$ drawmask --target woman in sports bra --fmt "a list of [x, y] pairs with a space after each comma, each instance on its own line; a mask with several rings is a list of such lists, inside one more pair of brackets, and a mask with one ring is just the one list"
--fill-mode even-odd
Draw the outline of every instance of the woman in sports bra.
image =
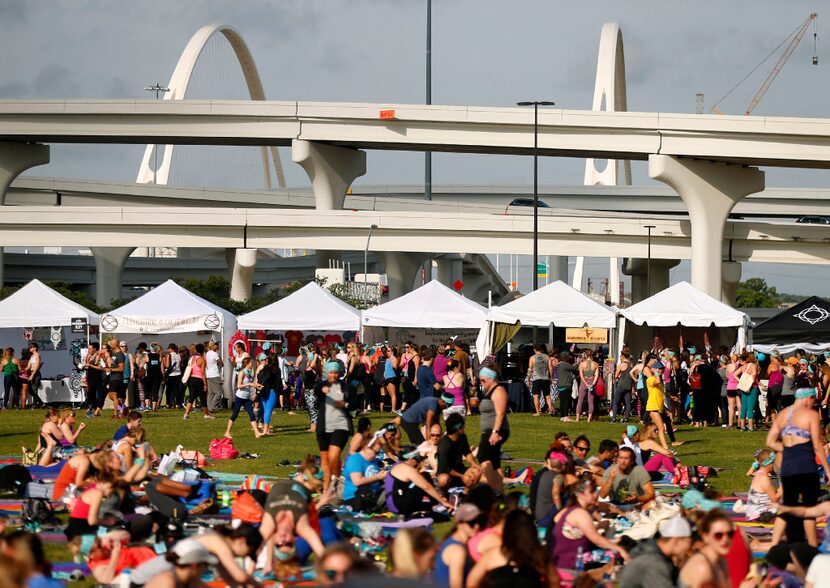
[[189, 359], [190, 373], [187, 383], [187, 387], [189, 392], [189, 397], [185, 409], [185, 413], [182, 419], [188, 419], [194, 404], [197, 399], [200, 401], [204, 419], [215, 419], [210, 415], [207, 400], [207, 381], [205, 373], [206, 365], [206, 361], [204, 356], [205, 348], [202, 343], [195, 344], [195, 354]]
[[444, 392], [452, 395], [454, 399], [452, 405], [443, 411], [445, 420], [451, 414], [455, 412], [463, 416], [465, 415], [464, 388], [464, 376], [460, 372], [460, 363], [454, 359], [447, 362], [447, 374], [443, 378]]
[[37, 447], [44, 450], [40, 459], [38, 465], [43, 466], [53, 465], [55, 462], [53, 456], [55, 449], [62, 447], [63, 434], [59, 428], [60, 414], [58, 410], [50, 408], [46, 410], [45, 420], [40, 428]]
[[[804, 373], [797, 378], [794, 404], [778, 414], [767, 436], [766, 445], [782, 456], [780, 475], [782, 490], [782, 503], [786, 506], [815, 506], [818, 500], [821, 482], [816, 465], [817, 460], [824, 469], [825, 474], [830, 480], [830, 468], [823, 449], [819, 413], [812, 409], [817, 395], [814, 378]], [[802, 520], [788, 516], [776, 518], [772, 541], [773, 545], [779, 543], [785, 530], [788, 542], [806, 541], [814, 546], [818, 545], [815, 519]]]
[[732, 588], [726, 556], [730, 551], [736, 531], [727, 515], [718, 510], [712, 510], [703, 517], [697, 527], [704, 544], [700, 551], [688, 559], [682, 568], [678, 580], [678, 587], [683, 588]]
[[587, 399], [588, 411], [588, 422], [592, 421], [594, 414], [594, 403], [595, 387], [600, 376], [601, 371], [598, 364], [594, 359], [593, 352], [588, 351], [584, 360], [580, 363], [579, 368], [580, 383], [576, 408], [576, 422], [580, 421], [583, 402]]

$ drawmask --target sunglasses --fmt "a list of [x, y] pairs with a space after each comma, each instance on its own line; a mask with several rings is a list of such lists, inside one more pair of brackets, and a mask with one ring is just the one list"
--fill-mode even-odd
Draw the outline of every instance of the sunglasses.
[[732, 530], [725, 532], [720, 531], [712, 533], [712, 537], [713, 537], [715, 541], [722, 541], [725, 537], [730, 539], [730, 540], [734, 538], [735, 532], [734, 528]]
[[440, 438], [441, 436], [441, 434], [430, 434], [430, 437], [435, 438]]
[[288, 547], [292, 547], [296, 544], [295, 543], [294, 541], [285, 541], [287, 542], [277, 543], [273, 545], [277, 548]]
[[575, 446], [574, 449], [580, 451], [586, 451], [586, 453], [589, 449], [589, 447], [583, 446]]

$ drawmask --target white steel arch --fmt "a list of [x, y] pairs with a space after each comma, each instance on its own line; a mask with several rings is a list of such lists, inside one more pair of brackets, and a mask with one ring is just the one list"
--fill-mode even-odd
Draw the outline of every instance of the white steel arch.
[[[168, 85], [168, 91], [163, 95], [163, 100], [181, 100], [185, 98], [188, 86], [196, 64], [205, 46], [214, 34], [221, 33], [231, 46], [242, 70], [251, 100], [266, 100], [260, 77], [252, 55], [239, 32], [227, 25], [206, 25], [193, 35], [181, 55]], [[269, 160], [273, 161], [275, 175], [279, 188], [285, 188], [286, 184], [277, 146], [263, 147], [261, 149], [265, 186], [267, 190], [273, 188]], [[151, 163], [156, 145], [148, 144], [143, 157], [136, 182], [141, 183], [152, 183], [154, 179]], [[174, 145], [165, 145], [159, 167], [155, 175], [157, 184], [167, 185], [168, 181]]]
[[[602, 28], [599, 48], [592, 110], [599, 111], [622, 112], [627, 111], [625, 64], [622, 31], [618, 23], [605, 23]], [[584, 185], [619, 185], [618, 168], [618, 160], [608, 160], [605, 169], [597, 170], [594, 158], [588, 158], [586, 162]], [[631, 185], [631, 163], [626, 159], [623, 163], [623, 185]]]

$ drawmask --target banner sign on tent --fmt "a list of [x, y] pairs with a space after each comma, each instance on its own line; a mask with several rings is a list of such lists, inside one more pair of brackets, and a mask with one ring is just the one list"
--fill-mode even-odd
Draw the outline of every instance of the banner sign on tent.
[[88, 324], [88, 320], [84, 317], [79, 318], [72, 318], [70, 326], [71, 326], [71, 332], [74, 334], [85, 334]]
[[221, 320], [216, 314], [206, 315], [199, 315], [167, 318], [159, 317], [140, 317], [105, 315], [101, 320], [101, 327], [105, 332], [138, 333], [149, 333], [158, 334], [201, 331], [207, 329], [211, 331], [218, 330], [221, 325]]
[[608, 342], [608, 336], [609, 330], [604, 328], [566, 328], [566, 342], [571, 343], [594, 344], [604, 344]]
[[479, 330], [475, 329], [430, 329], [389, 327], [387, 333], [384, 337], [384, 327], [364, 327], [364, 343], [370, 345], [387, 340], [390, 344], [401, 346], [409, 340], [419, 345], [439, 345], [445, 343], [447, 339], [456, 338], [461, 341], [471, 344], [476, 340]]

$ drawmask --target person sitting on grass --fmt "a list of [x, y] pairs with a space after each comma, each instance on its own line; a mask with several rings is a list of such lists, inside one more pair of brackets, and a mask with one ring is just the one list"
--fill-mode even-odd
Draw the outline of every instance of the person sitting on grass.
[[[440, 438], [437, 448], [437, 486], [442, 489], [448, 489], [453, 487], [464, 486], [464, 480], [467, 469], [464, 465], [465, 460], [480, 471], [478, 463], [470, 447], [465, 430], [465, 419], [461, 414], [453, 413], [446, 419], [446, 434]], [[434, 429], [437, 425], [433, 425], [430, 429]]]
[[75, 409], [67, 408], [61, 411], [60, 421], [58, 426], [63, 436], [61, 440], [61, 446], [65, 448], [68, 447], [78, 445], [78, 439], [83, 431], [86, 427], [86, 423], [80, 423], [77, 430], [75, 429], [76, 417]]
[[435, 503], [439, 504], [449, 511], [453, 510], [452, 505], [433, 485], [431, 477], [427, 474], [420, 471], [424, 458], [419, 452], [416, 446], [410, 446], [404, 449], [403, 461], [399, 462], [388, 471], [392, 479], [391, 490], [392, 501], [398, 512], [406, 517], [411, 517], [413, 514], [430, 510]]
[[63, 434], [60, 430], [58, 425], [60, 418], [60, 413], [54, 408], [47, 409], [44, 421], [40, 428], [39, 433], [37, 447], [42, 453], [38, 463], [41, 466], [49, 466], [53, 465], [59, 461], [55, 456], [56, 450], [62, 447]]
[[129, 431], [127, 435], [113, 445], [113, 450], [120, 461], [120, 470], [122, 478], [125, 482], [136, 483], [145, 479], [150, 468], [157, 456], [149, 443], [145, 441], [145, 429], [138, 427]]
[[371, 442], [359, 452], [348, 457], [345, 463], [344, 472], [345, 482], [343, 488], [343, 499], [345, 504], [357, 512], [376, 512], [382, 508], [382, 483], [388, 473], [378, 458], [378, 452], [376, 443]]
[[113, 435], [112, 439], [115, 443], [126, 436], [128, 432], [142, 426], [142, 415], [140, 412], [133, 410], [126, 415], [126, 423], [118, 428]]
[[617, 512], [635, 510], [640, 510], [649, 506], [655, 497], [655, 491], [649, 473], [642, 467], [637, 465], [634, 451], [628, 447], [622, 447], [619, 451], [616, 464], [612, 466], [605, 472], [599, 494], [600, 498], [609, 498], [611, 505], [616, 508]]
[[65, 530], [66, 538], [70, 540], [79, 535], [95, 535], [101, 522], [101, 505], [104, 499], [112, 494], [117, 479], [114, 473], [105, 470], [97, 474], [94, 484], [87, 488], [75, 502], [70, 512], [68, 524]]
[[[668, 472], [673, 472], [677, 464], [672, 451], [665, 448], [655, 440], [658, 438], [658, 430], [656, 424], [652, 422], [645, 425], [642, 430], [638, 431], [635, 425], [627, 425], [627, 435], [623, 440], [623, 446], [629, 448], [634, 452], [638, 465], [642, 466], [648, 473], [656, 473], [662, 468]], [[634, 433], [630, 434], [633, 429]]]
[[770, 479], [770, 475], [774, 469], [776, 455], [774, 451], [762, 449], [755, 452], [755, 458], [750, 469], [754, 472], [748, 495], [745, 513], [748, 521], [758, 521], [764, 523], [772, 521], [775, 517], [775, 512], [771, 505], [780, 500], [782, 493], [781, 489], [776, 490]]

